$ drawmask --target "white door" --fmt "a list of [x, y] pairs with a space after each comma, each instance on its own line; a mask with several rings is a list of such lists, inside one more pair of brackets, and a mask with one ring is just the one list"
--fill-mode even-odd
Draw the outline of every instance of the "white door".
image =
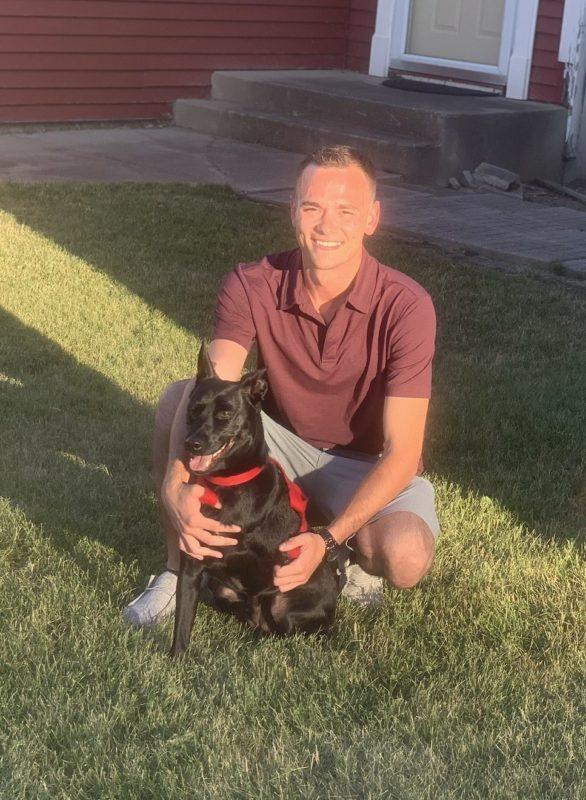
[[406, 53], [416, 55], [478, 63], [496, 66], [498, 64], [505, 0], [424, 0], [412, 0], [406, 47]]
[[397, 0], [391, 47], [391, 66], [413, 71], [426, 72], [451, 77], [459, 77], [483, 80], [494, 83], [505, 83], [511, 47], [516, 0]]

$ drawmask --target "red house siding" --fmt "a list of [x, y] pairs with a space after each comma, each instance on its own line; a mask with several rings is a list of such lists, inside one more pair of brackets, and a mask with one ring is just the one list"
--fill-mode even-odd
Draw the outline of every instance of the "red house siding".
[[535, 39], [529, 89], [529, 99], [558, 103], [562, 103], [564, 99], [564, 66], [558, 59], [564, 4], [564, 0], [540, 0]]
[[349, 0], [349, 6], [350, 10], [348, 28], [347, 55], [346, 68], [362, 72], [367, 72], [369, 67], [371, 41], [375, 28], [377, 0]]
[[[142, 0], [0, 0], [0, 122], [152, 118], [169, 116], [172, 101], [178, 97], [207, 97], [214, 69], [345, 68], [367, 72], [371, 38], [374, 32], [377, 0]], [[563, 64], [557, 61], [564, 0], [540, 0], [528, 98], [558, 103], [564, 100]]]
[[[179, 97], [207, 97], [212, 72], [217, 69], [268, 69], [368, 67], [367, 31], [377, 0], [205, 0], [6, 0], [0, 1], [0, 122], [157, 118], [169, 115], [172, 101]], [[347, 53], [349, 30], [353, 53]]]

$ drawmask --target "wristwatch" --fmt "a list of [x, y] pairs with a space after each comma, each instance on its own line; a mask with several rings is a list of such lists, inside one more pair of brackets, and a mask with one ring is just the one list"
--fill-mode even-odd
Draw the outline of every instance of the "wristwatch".
[[342, 546], [335, 540], [330, 531], [326, 528], [323, 529], [315, 531], [313, 531], [316, 535], [320, 536], [324, 542], [326, 549], [324, 558], [328, 562], [334, 562], [338, 559]]

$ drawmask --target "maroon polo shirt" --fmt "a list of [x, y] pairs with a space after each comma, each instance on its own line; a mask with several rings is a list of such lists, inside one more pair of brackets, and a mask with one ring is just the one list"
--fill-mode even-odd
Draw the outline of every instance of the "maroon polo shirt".
[[260, 365], [267, 368], [269, 390], [264, 403], [264, 411], [308, 442], [321, 449], [345, 448], [368, 454], [378, 454], [383, 448], [382, 412], [385, 396], [429, 398], [431, 388], [431, 370], [435, 338], [435, 313], [431, 297], [416, 281], [396, 270], [381, 264], [364, 250], [360, 268], [346, 300], [327, 326], [311, 302], [303, 278], [301, 252], [297, 250], [270, 255], [255, 263], [239, 264], [225, 279], [218, 294], [213, 339], [231, 339], [249, 350], [256, 338]]

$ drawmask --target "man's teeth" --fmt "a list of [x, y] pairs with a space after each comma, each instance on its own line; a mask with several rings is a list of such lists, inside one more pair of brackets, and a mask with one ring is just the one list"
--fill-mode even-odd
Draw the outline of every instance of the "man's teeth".
[[329, 247], [331, 248], [339, 246], [341, 242], [324, 241], [320, 240], [315, 240], [316, 244], [317, 244], [322, 247]]

